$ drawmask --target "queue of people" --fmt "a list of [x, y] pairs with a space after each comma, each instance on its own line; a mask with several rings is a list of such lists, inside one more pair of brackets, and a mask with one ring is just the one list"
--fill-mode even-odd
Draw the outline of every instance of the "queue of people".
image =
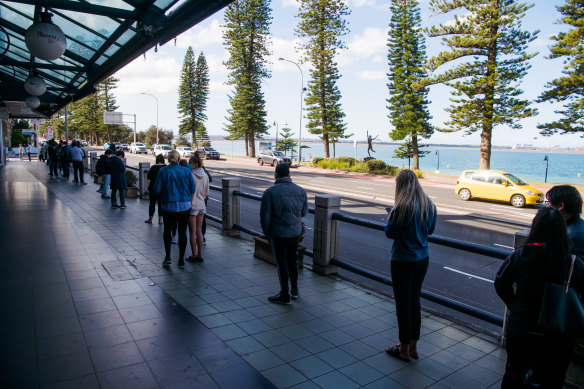
[[[540, 387], [545, 388], [562, 388], [569, 362], [574, 349], [574, 338], [570, 335], [546, 332], [537, 326], [546, 282], [564, 284], [570, 272], [570, 284], [580, 295], [584, 295], [584, 221], [580, 216], [582, 212], [582, 197], [574, 187], [566, 185], [552, 187], [546, 194], [547, 206], [540, 208], [533, 220], [530, 233], [525, 243], [505, 260], [497, 274], [494, 283], [496, 291], [508, 308], [509, 314], [505, 330], [507, 358], [502, 388]], [[428, 238], [435, 230], [437, 219], [437, 208], [423, 190], [415, 173], [410, 170], [402, 170], [396, 178], [395, 203], [394, 208], [387, 208], [388, 215], [385, 231], [386, 236], [393, 241], [390, 266], [396, 308], [399, 344], [387, 346], [385, 350], [389, 356], [408, 362], [419, 358], [418, 344], [422, 321], [420, 295], [430, 259]], [[178, 267], [183, 269], [186, 261], [203, 262], [204, 224], [211, 177], [198, 154], [182, 162], [178, 152], [173, 151], [168, 154], [168, 166], [160, 154], [148, 173], [150, 198], [149, 217], [145, 222], [151, 225], [158, 205], [159, 224], [164, 224], [163, 236], [165, 255], [162, 265], [166, 268], [172, 264], [171, 251], [174, 235], [178, 235], [179, 256]], [[302, 219], [307, 213], [308, 208], [306, 191], [291, 181], [289, 166], [282, 164], [275, 167], [275, 184], [266, 190], [261, 198], [260, 219], [263, 232], [270, 244], [277, 266], [280, 291], [267, 299], [273, 303], [288, 305], [299, 296], [297, 257], [298, 240], [303, 230]], [[115, 189], [123, 188], [123, 183], [114, 182], [114, 171], [123, 173], [123, 152], [119, 151], [116, 159], [108, 163], [112, 185], [112, 208], [115, 203]], [[191, 245], [191, 255], [185, 258], [189, 236]], [[107, 196], [107, 190], [102, 188], [102, 196]], [[106, 151], [105, 159], [113, 158]], [[124, 200], [122, 195], [120, 200], [124, 208]]]
[[85, 151], [81, 146], [81, 142], [74, 140], [68, 144], [62, 141], [56, 142], [53, 138], [43, 145], [39, 154], [44, 156], [41, 160], [45, 158], [49, 169], [49, 176], [53, 179], [60, 179], [68, 181], [70, 177], [70, 171], [73, 170], [73, 178], [72, 183], [79, 185], [88, 185], [84, 180], [84, 170], [83, 159], [87, 156]]

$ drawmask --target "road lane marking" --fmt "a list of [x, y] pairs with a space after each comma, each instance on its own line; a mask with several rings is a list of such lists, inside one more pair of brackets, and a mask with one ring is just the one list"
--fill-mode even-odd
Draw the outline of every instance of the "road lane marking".
[[500, 244], [494, 243], [495, 246], [498, 246], [503, 248], [507, 248], [512, 250], [516, 249], [513, 247]]
[[309, 181], [319, 183], [325, 183], [326, 185], [326, 182], [322, 180], [315, 180], [313, 179]]
[[359, 186], [356, 188], [360, 189], [373, 190], [375, 189], [370, 187], [365, 187]]
[[493, 283], [493, 281], [479, 276], [474, 275], [455, 269], [445, 266], [443, 268], [450, 271], [465, 275], [469, 277], [474, 278], [485, 281], [491, 283]]

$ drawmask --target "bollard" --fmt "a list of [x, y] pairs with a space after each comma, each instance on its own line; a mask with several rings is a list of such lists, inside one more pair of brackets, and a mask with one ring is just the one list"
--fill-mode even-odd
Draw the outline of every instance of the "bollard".
[[224, 232], [229, 236], [240, 236], [240, 231], [233, 228], [234, 224], [240, 224], [241, 217], [240, 216], [240, 197], [233, 194], [234, 191], [240, 191], [241, 181], [239, 178], [222, 178], [222, 223]]
[[[95, 175], [96, 165], [98, 159], [97, 154], [97, 152], [90, 152], [89, 155], [90, 162], [89, 166], [89, 170], [91, 175]], [[88, 158], [84, 158], [84, 166], [87, 170], [86, 159]]]
[[341, 196], [323, 194], [325, 195], [315, 195], [315, 204], [313, 244], [313, 271], [323, 275], [328, 275], [337, 273], [337, 267], [330, 264], [330, 260], [338, 255], [338, 241], [339, 237], [337, 221], [332, 219], [332, 214], [340, 212]]
[[139, 165], [138, 183], [138, 187], [141, 199], [149, 199], [149, 195], [148, 188], [149, 182], [147, 178], [147, 174], [149, 170], [150, 166], [150, 162], [140, 162]]

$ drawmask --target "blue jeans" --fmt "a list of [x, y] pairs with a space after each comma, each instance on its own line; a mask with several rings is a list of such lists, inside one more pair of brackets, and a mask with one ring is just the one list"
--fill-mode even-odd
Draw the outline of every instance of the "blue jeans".
[[104, 174], [102, 177], [101, 187], [100, 188], [100, 192], [105, 196], [107, 196], [108, 191], [110, 184], [111, 178], [111, 174]]

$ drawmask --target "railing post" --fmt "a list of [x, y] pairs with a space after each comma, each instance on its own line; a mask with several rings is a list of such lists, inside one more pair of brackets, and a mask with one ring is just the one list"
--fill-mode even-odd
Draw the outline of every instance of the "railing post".
[[138, 179], [139, 183], [138, 187], [141, 199], [149, 199], [148, 186], [149, 182], [146, 176], [150, 167], [150, 162], [139, 162], [139, 170]]
[[323, 194], [325, 195], [315, 195], [314, 231], [313, 250], [313, 271], [325, 275], [337, 273], [337, 267], [330, 264], [330, 260], [338, 255], [338, 243], [339, 237], [337, 221], [332, 219], [332, 214], [340, 212], [341, 196]]
[[[97, 152], [90, 152], [89, 154], [90, 164], [89, 166], [90, 174], [93, 175], [95, 174], [96, 164], [98, 159], [97, 154]], [[85, 157], [84, 160], [84, 168], [87, 168], [86, 161]]]
[[234, 191], [239, 191], [241, 186], [241, 180], [238, 178], [222, 178], [222, 219], [223, 229], [226, 234], [230, 236], [239, 236], [240, 234], [239, 230], [234, 229], [233, 224], [240, 224], [241, 219], [240, 210], [240, 197], [233, 194]]

